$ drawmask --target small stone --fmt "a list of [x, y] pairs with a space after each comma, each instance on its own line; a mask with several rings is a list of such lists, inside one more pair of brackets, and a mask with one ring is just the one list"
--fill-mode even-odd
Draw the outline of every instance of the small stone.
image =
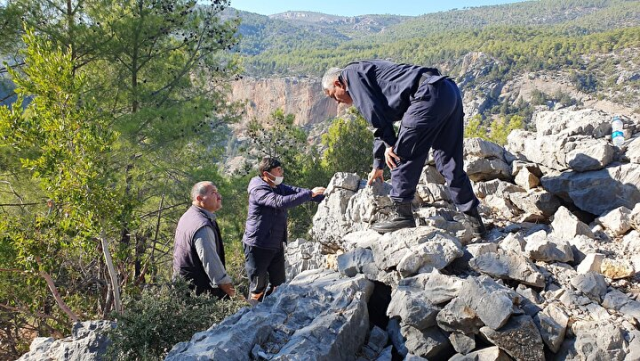
[[603, 259], [601, 266], [601, 273], [607, 277], [613, 279], [620, 279], [624, 278], [631, 277], [635, 274], [635, 270], [633, 265], [629, 261], [621, 260]]

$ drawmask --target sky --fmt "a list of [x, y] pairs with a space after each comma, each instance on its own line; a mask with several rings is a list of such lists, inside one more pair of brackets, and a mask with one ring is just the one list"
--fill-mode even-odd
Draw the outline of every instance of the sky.
[[231, 7], [241, 10], [266, 15], [276, 14], [288, 11], [310, 11], [343, 16], [352, 16], [372, 14], [384, 14], [414, 16], [465, 7], [473, 7], [520, 2], [525, 0], [403, 0], [318, 0], [312, 1], [306, 0], [230, 0]]

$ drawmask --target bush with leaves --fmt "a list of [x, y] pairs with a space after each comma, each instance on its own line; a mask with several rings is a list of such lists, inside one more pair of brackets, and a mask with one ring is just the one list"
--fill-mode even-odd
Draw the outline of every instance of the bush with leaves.
[[508, 136], [514, 129], [525, 129], [524, 117], [517, 115], [513, 115], [507, 118], [502, 116], [492, 121], [488, 130], [487, 130], [483, 124], [481, 115], [475, 115], [470, 119], [465, 127], [464, 138], [473, 138], [475, 137], [490, 141], [500, 145], [506, 145]]
[[327, 173], [332, 174], [336, 172], [354, 172], [362, 175], [370, 172], [373, 159], [372, 153], [373, 137], [366, 121], [354, 108], [350, 108], [345, 116], [337, 118], [333, 121], [326, 134], [322, 135], [322, 143], [326, 148], [323, 154], [322, 161], [322, 165], [327, 171]]
[[143, 290], [141, 294], [132, 296], [125, 300], [125, 311], [121, 313], [114, 313], [114, 317], [117, 321], [117, 327], [106, 333], [111, 342], [108, 352], [109, 359], [124, 360], [162, 360], [175, 344], [189, 340], [196, 332], [203, 331], [232, 314], [247, 304], [243, 301], [233, 300], [218, 300], [205, 295], [196, 296], [194, 292], [189, 290], [187, 282], [179, 280], [172, 284], [147, 288]]

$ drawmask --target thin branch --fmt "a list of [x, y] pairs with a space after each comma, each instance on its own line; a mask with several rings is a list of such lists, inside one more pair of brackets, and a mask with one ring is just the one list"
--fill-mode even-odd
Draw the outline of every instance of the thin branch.
[[[80, 320], [76, 314], [69, 308], [61, 297], [53, 280], [49, 274], [41, 269], [40, 274], [45, 280], [56, 302], [65, 314], [75, 322], [79, 322]], [[40, 261], [38, 258], [38, 264]]]
[[0, 272], [10, 272], [23, 273], [27, 273], [26, 271], [18, 269], [8, 269], [0, 268]]
[[[140, 218], [145, 218], [149, 216], [153, 215], [160, 212], [160, 213], [166, 210], [169, 210], [178, 207], [182, 206], [189, 203], [190, 202], [182, 202], [177, 204], [169, 206], [153, 211], [150, 212], [140, 216]], [[164, 194], [163, 197], [164, 199]]]
[[11, 92], [11, 93], [4, 97], [0, 99], [0, 102], [3, 102], [7, 100], [16, 95], [16, 93], [15, 92]]
[[50, 319], [57, 320], [53, 316], [38, 312], [32, 313], [34, 312], [30, 312], [27, 308], [23, 307], [21, 308], [15, 307], [0, 303], [0, 308], [2, 308], [11, 311], [24, 313], [29, 315], [36, 316], [40, 318]]
[[117, 312], [123, 312], [122, 304], [120, 298], [120, 290], [118, 282], [118, 277], [114, 267], [111, 255], [109, 249], [108, 245], [108, 241], [106, 238], [104, 230], [102, 230], [101, 233], [100, 238], [107, 268], [111, 279], [112, 288], [114, 300], [114, 305]]
[[22, 203], [4, 204], [0, 204], [0, 207], [17, 207], [29, 205], [36, 205], [43, 204], [40, 202], [34, 202], [30, 203]]
[[[155, 257], [154, 258], [155, 249], [158, 239], [160, 225], [161, 221], [161, 217], [166, 193], [164, 191], [162, 195], [161, 201], [158, 208], [158, 213], [156, 223], [155, 235], [153, 241], [152, 246], [152, 250], [150, 258], [151, 262], [153, 262]], [[168, 182], [168, 178], [165, 182], [165, 188]], [[146, 264], [145, 267], [146, 269]]]
[[8, 67], [1, 67], [0, 70], [0, 74], [7, 73], [8, 73], [9, 70], [7, 69], [15, 67], [20, 67], [26, 64], [24, 63], [26, 62], [21, 62], [12, 65]]

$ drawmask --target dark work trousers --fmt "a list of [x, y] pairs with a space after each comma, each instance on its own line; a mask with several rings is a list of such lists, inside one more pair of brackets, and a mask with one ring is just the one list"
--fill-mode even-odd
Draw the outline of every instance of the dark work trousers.
[[285, 269], [284, 246], [278, 250], [256, 247], [243, 244], [245, 257], [245, 266], [250, 283], [250, 292], [254, 294], [259, 294], [265, 291], [267, 285], [267, 281], [274, 287], [278, 286], [286, 281]]
[[477, 207], [479, 202], [474, 193], [469, 179], [463, 168], [463, 154], [464, 116], [461, 95], [457, 86], [451, 79], [445, 78], [433, 84], [424, 81], [418, 88], [411, 100], [411, 104], [404, 114], [394, 151], [402, 159], [397, 168], [391, 171], [392, 189], [390, 196], [395, 202], [409, 202], [413, 200], [418, 182], [430, 150], [433, 146], [434, 159], [437, 169], [446, 180], [452, 199], [460, 211], [465, 212]]

